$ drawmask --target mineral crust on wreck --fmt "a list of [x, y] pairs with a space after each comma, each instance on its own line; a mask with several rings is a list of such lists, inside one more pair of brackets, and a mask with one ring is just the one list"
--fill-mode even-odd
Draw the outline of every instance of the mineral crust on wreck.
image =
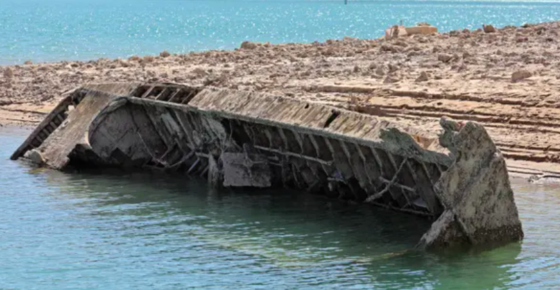
[[430, 217], [436, 220], [418, 244], [421, 249], [436, 249], [463, 246], [495, 246], [523, 239], [523, 233], [503, 157], [484, 128], [476, 123], [460, 124], [448, 119], [440, 120], [443, 130], [439, 138], [424, 136], [418, 128], [405, 128], [377, 117], [290, 98], [252, 92], [227, 90], [208, 87], [204, 89], [174, 84], [90, 84], [75, 90], [56, 107], [14, 153], [12, 159], [24, 157], [42, 165], [61, 170], [71, 167], [108, 167], [137, 168], [204, 176], [214, 186], [243, 187], [258, 187], [285, 186], [340, 199], [369, 203], [389, 209]]

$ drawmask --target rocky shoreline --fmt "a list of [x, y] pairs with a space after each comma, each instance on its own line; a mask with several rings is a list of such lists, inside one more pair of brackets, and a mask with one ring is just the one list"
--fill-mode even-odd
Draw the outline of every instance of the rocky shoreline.
[[419, 127], [431, 135], [439, 128], [437, 121], [442, 115], [456, 119], [477, 121], [485, 126], [510, 163], [515, 166], [530, 162], [530, 167], [556, 172], [556, 165], [560, 163], [560, 80], [560, 21], [518, 27], [510, 26], [498, 29], [463, 30], [431, 35], [416, 35], [386, 40], [382, 39], [368, 40], [348, 38], [303, 44], [284, 44], [276, 45], [245, 42], [235, 51], [210, 51], [176, 55], [164, 51], [157, 56], [131, 57], [127, 59], [101, 59], [93, 61], [64, 61], [55, 63], [35, 64], [28, 62], [22, 65], [0, 67], [0, 124], [34, 125], [42, 119], [67, 91], [88, 82], [171, 82], [267, 92], [321, 103], [375, 115], [409, 126]]

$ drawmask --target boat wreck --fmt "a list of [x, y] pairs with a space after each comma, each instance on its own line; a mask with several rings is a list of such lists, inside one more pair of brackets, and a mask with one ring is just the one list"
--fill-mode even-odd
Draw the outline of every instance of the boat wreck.
[[459, 123], [445, 118], [440, 121], [442, 132], [439, 137], [424, 136], [418, 128], [405, 128], [377, 117], [290, 98], [254, 92], [228, 90], [209, 87], [201, 88], [172, 84], [90, 84], [77, 89], [64, 98], [13, 154], [11, 159], [26, 158], [41, 165], [61, 170], [72, 167], [107, 167], [136, 168], [203, 176], [214, 186], [263, 188], [275, 186], [283, 186], [350, 201], [367, 203], [394, 210], [428, 217], [436, 220], [418, 244], [420, 248], [427, 250], [468, 246], [496, 246], [523, 239], [523, 232], [504, 159], [485, 129], [476, 123]]

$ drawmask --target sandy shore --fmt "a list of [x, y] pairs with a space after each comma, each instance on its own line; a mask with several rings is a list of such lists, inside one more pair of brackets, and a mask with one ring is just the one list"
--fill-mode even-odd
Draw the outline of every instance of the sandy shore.
[[212, 51], [175, 55], [164, 52], [157, 56], [134, 57], [123, 59], [15, 65], [0, 68], [0, 124], [35, 125], [58, 102], [64, 93], [86, 82], [171, 82], [273, 92], [277, 94], [319, 102], [381, 116], [405, 125], [418, 126], [430, 133], [439, 131], [438, 119], [443, 115], [459, 120], [472, 120], [484, 124], [510, 163], [510, 167], [545, 169], [560, 172], [560, 124], [560, 21], [520, 27], [506, 27], [493, 33], [465, 30], [433, 35], [418, 35], [390, 40], [363, 40], [348, 38], [321, 43], [272, 45], [268, 44], [245, 43], [236, 51]]

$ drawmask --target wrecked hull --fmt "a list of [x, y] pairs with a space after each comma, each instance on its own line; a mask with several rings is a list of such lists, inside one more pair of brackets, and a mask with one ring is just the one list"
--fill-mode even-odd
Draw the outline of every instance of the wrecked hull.
[[438, 138], [429, 138], [413, 128], [404, 128], [376, 117], [293, 99], [251, 92], [192, 87], [170, 84], [97, 84], [83, 86], [66, 97], [13, 154], [12, 159], [23, 157], [56, 169], [63, 169], [69, 166], [82, 166], [139, 168], [204, 176], [214, 185], [233, 187], [259, 187], [284, 186], [341, 199], [369, 203], [390, 209], [430, 217], [436, 220], [420, 241], [419, 247], [427, 249], [473, 246], [499, 245], [522, 239], [523, 234], [504, 159], [483, 127], [474, 123], [459, 124], [449, 120], [442, 119], [443, 134]]

